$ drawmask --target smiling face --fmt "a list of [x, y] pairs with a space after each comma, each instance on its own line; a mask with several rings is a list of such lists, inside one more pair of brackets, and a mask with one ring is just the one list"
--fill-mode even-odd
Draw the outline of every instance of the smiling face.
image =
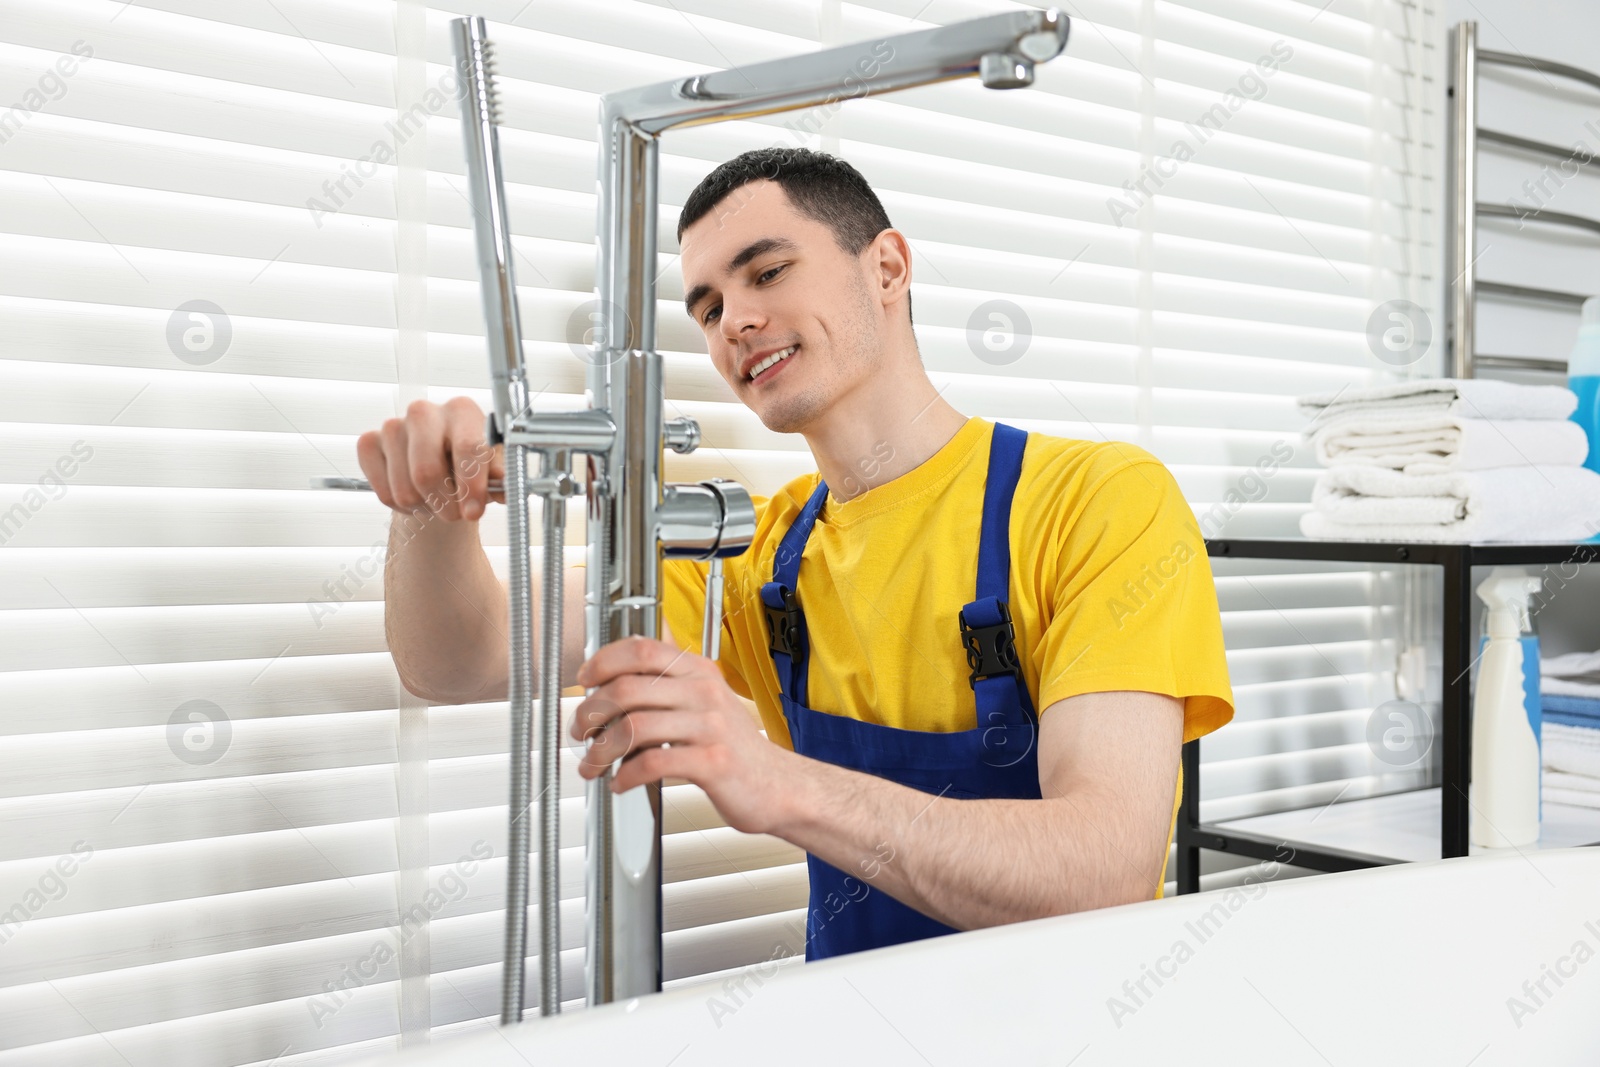
[[[870, 385], [885, 365], [885, 350], [898, 326], [910, 335], [907, 312], [900, 306], [909, 280], [909, 256], [900, 259], [905, 240], [896, 231], [886, 230], [857, 256], [841, 250], [830, 227], [797, 212], [780, 184], [763, 179], [740, 186], [683, 232], [680, 242], [687, 311], [703, 333], [711, 360], [739, 398], [774, 432], [803, 432], [843, 398]], [[749, 372], [785, 351], [790, 355], [751, 378]], [[888, 278], [881, 265], [889, 260]]]

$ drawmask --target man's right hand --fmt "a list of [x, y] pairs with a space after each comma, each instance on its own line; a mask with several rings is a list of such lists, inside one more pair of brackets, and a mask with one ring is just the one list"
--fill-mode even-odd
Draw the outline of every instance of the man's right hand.
[[484, 413], [471, 399], [456, 396], [442, 405], [421, 399], [410, 403], [403, 418], [388, 418], [380, 429], [366, 432], [356, 442], [358, 460], [377, 497], [389, 508], [408, 512], [424, 509], [448, 521], [476, 521], [482, 516], [489, 501], [504, 503], [504, 493], [488, 493], [489, 478], [504, 478], [503, 448], [486, 445]]

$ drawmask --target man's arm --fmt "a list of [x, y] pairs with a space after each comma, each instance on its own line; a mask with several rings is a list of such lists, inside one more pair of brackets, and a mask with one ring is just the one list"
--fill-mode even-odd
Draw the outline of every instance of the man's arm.
[[[418, 399], [408, 406], [405, 416], [386, 420], [380, 429], [362, 434], [357, 442], [357, 457], [380, 502], [394, 510], [384, 576], [386, 638], [402, 682], [414, 694], [442, 704], [506, 698], [508, 677], [507, 588], [495, 575], [482, 546], [478, 526], [488, 503], [504, 496], [487, 492], [490, 477], [504, 477], [502, 451], [485, 445], [483, 413], [471, 400], [459, 397], [441, 405]], [[582, 662], [584, 638], [584, 569], [570, 566], [564, 571], [562, 679], [564, 687]], [[541, 567], [533, 567], [533, 652], [539, 651]]]
[[[493, 573], [474, 522], [429, 521], [407, 538], [407, 516], [396, 513], [385, 568], [385, 622], [387, 642], [403, 684], [410, 692], [436, 703], [461, 703], [505, 699], [508, 691], [508, 586]], [[584, 658], [585, 623], [584, 619], [585, 567], [566, 565], [563, 583], [562, 688], [569, 686]], [[535, 690], [538, 680], [541, 619], [542, 565], [535, 561], [531, 581]]]
[[771, 831], [844, 872], [957, 929], [973, 929], [1153, 898], [1166, 855], [1181, 743], [1183, 704], [1176, 698], [1141, 691], [1082, 694], [1056, 702], [1040, 717], [1039, 760], [1042, 800], [959, 799], [928, 794], [883, 779], [814, 760], [796, 761], [789, 802]]
[[664, 641], [633, 637], [608, 644], [582, 665], [576, 679], [593, 690], [576, 711], [570, 735], [591, 741], [578, 773], [590, 779], [621, 758], [610, 788], [617, 794], [667, 777], [687, 779], [704, 789], [730, 828], [782, 837], [845, 872], [956, 928], [975, 928], [1148, 899], [1155, 893], [1170, 828], [1183, 721], [1181, 700], [1147, 692], [1091, 692], [1058, 700], [1044, 712], [1038, 744], [1042, 799], [959, 799], [934, 795], [797, 754], [765, 739], [713, 661]]

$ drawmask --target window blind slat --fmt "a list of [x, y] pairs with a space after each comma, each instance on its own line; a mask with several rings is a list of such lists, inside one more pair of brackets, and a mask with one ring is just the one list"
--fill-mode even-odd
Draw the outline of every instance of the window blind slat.
[[238, 27], [210, 16], [199, 18], [153, 10], [144, 5], [126, 5], [126, 11], [97, 0], [59, 0], [45, 7], [22, 0], [0, 2], [0, 16], [8, 21], [8, 42], [49, 51], [69, 51], [76, 37], [93, 40], [94, 61], [155, 70], [170, 75], [213, 79], [385, 106], [392, 102], [393, 36], [384, 36], [377, 22], [371, 22], [366, 48], [301, 36], [289, 12], [304, 17], [304, 4], [288, 5], [272, 29]]

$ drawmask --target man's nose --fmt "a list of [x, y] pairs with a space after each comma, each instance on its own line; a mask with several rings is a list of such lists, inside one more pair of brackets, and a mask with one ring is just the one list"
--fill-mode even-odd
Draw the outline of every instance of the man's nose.
[[745, 335], [753, 330], [758, 332], [765, 325], [765, 316], [756, 302], [729, 304], [725, 299], [721, 321], [725, 340], [731, 345], [738, 346]]

